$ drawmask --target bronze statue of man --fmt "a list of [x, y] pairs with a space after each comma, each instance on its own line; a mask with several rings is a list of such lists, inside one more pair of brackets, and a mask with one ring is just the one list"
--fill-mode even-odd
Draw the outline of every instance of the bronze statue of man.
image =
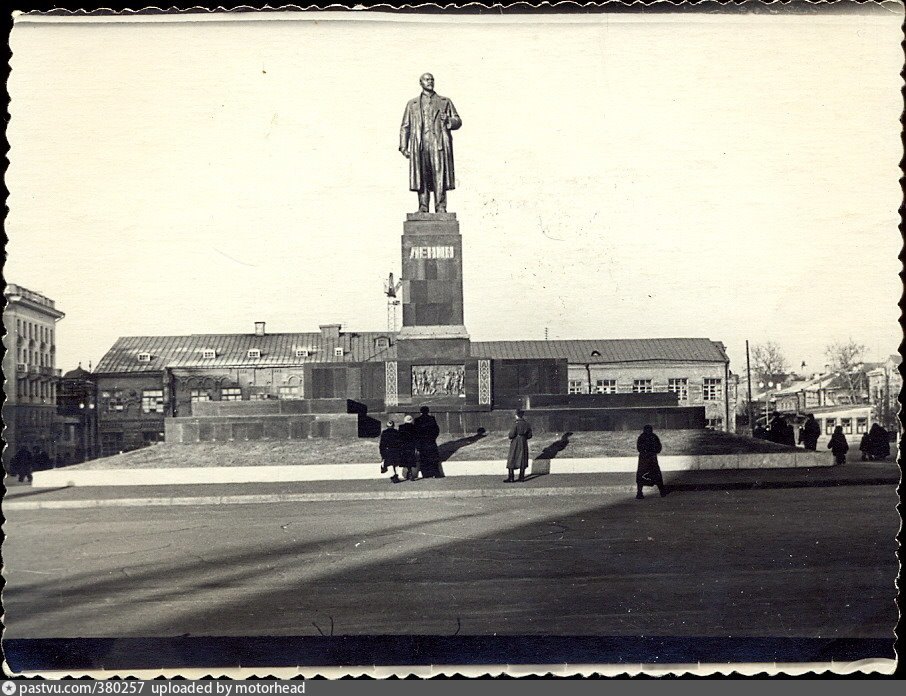
[[435, 192], [435, 213], [446, 213], [446, 192], [455, 188], [454, 165], [451, 131], [461, 128], [462, 122], [451, 100], [434, 92], [434, 78], [429, 72], [420, 76], [421, 94], [407, 103], [401, 125], [399, 150], [409, 161], [409, 176], [410, 190], [418, 192], [419, 212], [428, 213], [430, 193]]

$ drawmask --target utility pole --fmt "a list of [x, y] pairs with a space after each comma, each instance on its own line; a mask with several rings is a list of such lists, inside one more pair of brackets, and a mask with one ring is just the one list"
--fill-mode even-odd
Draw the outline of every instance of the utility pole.
[[747, 406], [749, 425], [750, 432], [754, 432], [753, 412], [752, 405], [752, 397], [751, 374], [749, 348], [749, 341], [746, 339], [746, 356], [747, 366], [748, 398]]

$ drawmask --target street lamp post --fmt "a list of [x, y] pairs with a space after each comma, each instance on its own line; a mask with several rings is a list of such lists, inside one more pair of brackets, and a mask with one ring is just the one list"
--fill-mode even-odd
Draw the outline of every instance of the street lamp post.
[[[769, 418], [770, 400], [771, 390], [775, 387], [775, 383], [772, 380], [767, 382], [758, 382], [759, 389], [768, 389], [765, 393], [765, 427], [767, 428], [769, 424]], [[780, 386], [778, 382], [776, 386]]]

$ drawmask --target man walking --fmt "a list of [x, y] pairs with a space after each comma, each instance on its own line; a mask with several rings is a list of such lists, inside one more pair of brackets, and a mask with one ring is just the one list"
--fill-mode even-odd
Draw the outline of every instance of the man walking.
[[515, 412], [515, 421], [509, 432], [510, 446], [507, 462], [508, 478], [503, 482], [508, 483], [514, 482], [514, 470], [519, 469], [518, 482], [525, 482], [525, 471], [528, 465], [529, 453], [528, 441], [532, 436], [532, 430], [530, 425], [524, 418], [524, 412], [520, 409]]
[[662, 497], [666, 496], [666, 490], [664, 486], [662, 474], [659, 465], [657, 456], [662, 450], [662, 445], [658, 436], [654, 433], [652, 425], [645, 425], [642, 433], [637, 440], [637, 449], [639, 453], [638, 464], [636, 476], [637, 492], [636, 499], [644, 499], [643, 486], [657, 486]]
[[379, 445], [379, 450], [382, 460], [381, 473], [386, 473], [391, 466], [393, 470], [393, 474], [390, 480], [394, 483], [399, 483], [400, 479], [397, 471], [397, 467], [402, 465], [401, 455], [402, 441], [402, 437], [399, 431], [395, 429], [395, 421], [389, 420], [386, 425], [386, 429], [381, 434]]

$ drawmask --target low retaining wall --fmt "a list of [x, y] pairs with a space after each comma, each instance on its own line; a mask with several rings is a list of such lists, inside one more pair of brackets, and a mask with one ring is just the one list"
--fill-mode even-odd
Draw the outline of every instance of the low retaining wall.
[[265, 415], [190, 417], [165, 418], [165, 438], [167, 442], [182, 444], [194, 444], [200, 442], [219, 442], [257, 440], [296, 440], [312, 438], [355, 438], [358, 434], [358, 418], [356, 414], [337, 413], [310, 415]]
[[[648, 407], [598, 408], [581, 408], [553, 407], [526, 411], [526, 417], [535, 431], [563, 432], [602, 431], [640, 431], [644, 425], [651, 424], [656, 430], [705, 429], [705, 408], [701, 406], [688, 407], [653, 406]], [[498, 410], [487, 412], [435, 411], [430, 412], [437, 420], [442, 433], [461, 435], [472, 435], [480, 428], [490, 431], [507, 431], [512, 426], [514, 415], [512, 410]], [[360, 436], [376, 436], [380, 434], [381, 424], [392, 417], [398, 424], [406, 414], [419, 415], [416, 408], [414, 411], [396, 411], [388, 413], [369, 413], [361, 417], [367, 422], [360, 430]]]
[[[80, 470], [74, 467], [34, 473], [33, 488], [51, 488], [74, 486], [138, 486], [142, 485], [295, 482], [335, 480], [362, 480], [388, 477], [380, 472], [380, 463], [368, 464], [302, 465], [231, 467], [191, 467], [160, 469], [141, 469]], [[658, 458], [663, 471], [828, 467], [833, 465], [830, 454], [798, 451], [787, 453], [767, 454], [666, 456]], [[531, 460], [530, 474], [615, 473], [635, 473], [637, 457], [603, 457], [598, 458], [557, 458], [550, 460]], [[442, 465], [447, 476], [483, 476], [504, 473], [504, 459], [477, 461], [448, 461]]]
[[343, 399], [273, 399], [254, 401], [200, 401], [191, 405], [191, 416], [196, 417], [238, 416], [293, 415], [312, 414], [345, 413], [349, 412], [350, 400]]

